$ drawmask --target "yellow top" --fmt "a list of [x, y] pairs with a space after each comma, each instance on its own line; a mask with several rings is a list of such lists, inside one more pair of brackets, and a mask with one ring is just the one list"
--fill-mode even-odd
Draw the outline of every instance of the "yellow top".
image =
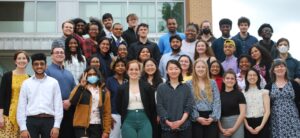
[[181, 82], [185, 83], [189, 80], [192, 80], [192, 75], [190, 76], [183, 76], [183, 81]]
[[11, 123], [16, 127], [18, 127], [17, 121], [16, 119], [16, 115], [18, 103], [19, 95], [21, 86], [24, 80], [28, 79], [30, 77], [26, 74], [17, 75], [19, 74], [13, 74], [12, 79], [12, 94], [10, 106], [9, 113], [9, 117], [8, 117]]

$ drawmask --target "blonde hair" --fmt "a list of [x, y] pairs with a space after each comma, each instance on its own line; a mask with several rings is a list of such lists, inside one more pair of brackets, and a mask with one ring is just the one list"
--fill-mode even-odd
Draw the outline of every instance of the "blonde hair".
[[212, 100], [212, 90], [210, 81], [209, 76], [209, 71], [208, 66], [206, 62], [200, 59], [197, 59], [194, 64], [193, 68], [192, 79], [192, 84], [194, 91], [195, 92], [193, 92], [196, 98], [196, 100], [202, 100], [203, 98], [200, 93], [201, 93], [201, 87], [199, 85], [199, 78], [197, 74], [196, 73], [195, 68], [198, 63], [201, 63], [205, 65], [206, 70], [206, 74], [204, 78], [205, 88], [204, 90], [209, 102], [213, 101]]

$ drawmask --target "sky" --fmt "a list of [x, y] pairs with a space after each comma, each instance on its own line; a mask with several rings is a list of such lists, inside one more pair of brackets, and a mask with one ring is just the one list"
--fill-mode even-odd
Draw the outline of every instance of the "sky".
[[218, 23], [223, 18], [227, 18], [231, 19], [233, 23], [231, 33], [232, 36], [237, 34], [239, 31], [237, 24], [238, 19], [242, 16], [249, 18], [251, 23], [249, 30], [249, 34], [256, 36], [260, 41], [262, 38], [258, 36], [257, 29], [264, 23], [268, 23], [272, 26], [274, 31], [273, 33], [272, 40], [276, 42], [281, 37], [287, 38], [290, 42], [290, 49], [289, 51], [294, 58], [300, 60], [300, 33], [300, 15], [300, 0], [212, 0], [213, 27], [213, 32], [216, 38], [221, 36]]

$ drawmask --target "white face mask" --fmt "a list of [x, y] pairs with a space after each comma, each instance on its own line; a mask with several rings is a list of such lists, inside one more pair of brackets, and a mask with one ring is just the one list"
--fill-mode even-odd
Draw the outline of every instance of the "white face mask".
[[279, 52], [282, 53], [287, 53], [288, 51], [289, 50], [287, 45], [280, 45], [278, 48]]

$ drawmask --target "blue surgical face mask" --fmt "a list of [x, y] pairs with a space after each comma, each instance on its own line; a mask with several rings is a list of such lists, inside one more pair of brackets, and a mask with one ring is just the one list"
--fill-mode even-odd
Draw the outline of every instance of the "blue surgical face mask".
[[87, 76], [87, 81], [91, 84], [95, 84], [99, 79], [99, 77], [97, 76], [89, 76], [88, 78]]

